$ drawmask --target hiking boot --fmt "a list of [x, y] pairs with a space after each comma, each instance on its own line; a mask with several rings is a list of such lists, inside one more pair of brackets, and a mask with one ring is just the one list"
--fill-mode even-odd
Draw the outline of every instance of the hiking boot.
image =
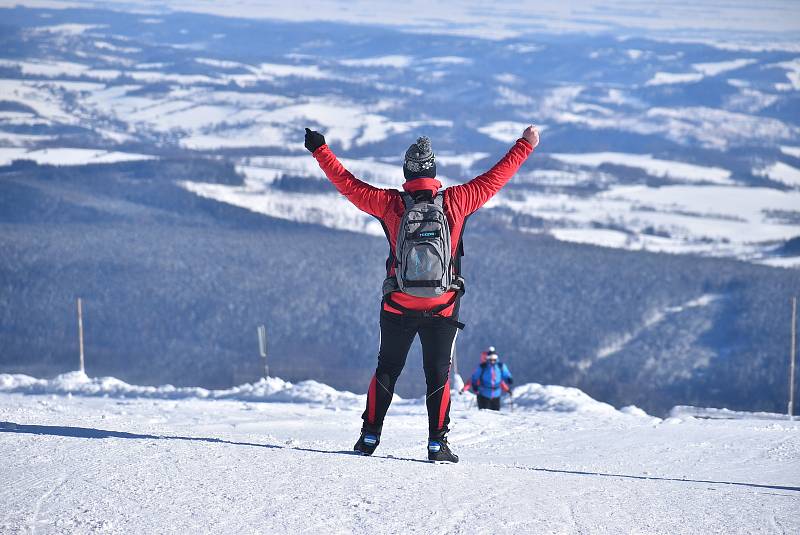
[[363, 455], [372, 455], [380, 442], [380, 435], [374, 432], [362, 429], [360, 437], [354, 446], [353, 450], [359, 452]]
[[451, 451], [445, 437], [439, 438], [431, 438], [428, 442], [428, 460], [435, 462], [445, 462], [458, 463], [459, 457]]

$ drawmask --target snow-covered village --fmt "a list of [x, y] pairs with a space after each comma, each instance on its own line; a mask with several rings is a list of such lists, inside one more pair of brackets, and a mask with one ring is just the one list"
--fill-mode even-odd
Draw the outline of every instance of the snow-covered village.
[[513, 3], [340, 1], [16, 0], [0, 3], [0, 533], [619, 534], [800, 533], [800, 430], [797, 369], [800, 280], [800, 20], [794, 0], [659, 3], [631, 0]]

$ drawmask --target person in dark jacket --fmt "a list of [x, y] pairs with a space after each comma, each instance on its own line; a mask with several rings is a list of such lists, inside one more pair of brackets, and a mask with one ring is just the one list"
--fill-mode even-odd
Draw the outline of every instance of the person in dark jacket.
[[[384, 419], [392, 399], [396, 382], [404, 366], [407, 355], [414, 338], [419, 334], [423, 353], [423, 365], [427, 389], [426, 402], [429, 426], [428, 460], [458, 462], [458, 457], [450, 450], [446, 435], [449, 430], [450, 390], [449, 380], [451, 359], [457, 331], [461, 290], [453, 288], [436, 297], [417, 297], [396, 289], [396, 248], [398, 233], [405, 209], [405, 202], [399, 191], [374, 187], [356, 178], [339, 161], [325, 141], [321, 133], [306, 128], [305, 145], [338, 191], [357, 207], [380, 221], [390, 245], [383, 301], [380, 314], [380, 345], [377, 368], [369, 384], [361, 434], [353, 450], [370, 456], [379, 444]], [[482, 206], [504, 186], [518, 170], [539, 142], [538, 130], [530, 125], [502, 159], [488, 171], [463, 184], [443, 189], [443, 207], [450, 231], [451, 257], [457, 260], [462, 231], [466, 218]], [[402, 188], [418, 202], [433, 199], [443, 186], [436, 178], [436, 163], [430, 140], [422, 136], [406, 150], [403, 167], [405, 182]], [[459, 270], [459, 262], [455, 261], [452, 269]], [[395, 277], [395, 286], [386, 286]]]
[[464, 387], [465, 391], [470, 390], [477, 395], [478, 409], [500, 410], [500, 401], [503, 393], [512, 394], [511, 386], [513, 379], [507, 365], [499, 361], [499, 357], [494, 348], [490, 347], [486, 353], [485, 361], [482, 353], [482, 361], [476, 368], [469, 381]]

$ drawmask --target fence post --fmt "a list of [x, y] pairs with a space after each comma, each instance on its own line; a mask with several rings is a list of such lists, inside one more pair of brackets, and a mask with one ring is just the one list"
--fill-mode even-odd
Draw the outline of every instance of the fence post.
[[787, 412], [790, 420], [793, 419], [794, 391], [795, 375], [796, 344], [797, 324], [797, 297], [792, 297], [792, 315], [791, 338], [790, 368], [789, 371], [789, 396]]
[[79, 297], [77, 300], [78, 322], [79, 334], [79, 359], [80, 357], [79, 368], [80, 372], [85, 373], [84, 358], [84, 339], [83, 332], [82, 309], [82, 299]]
[[268, 378], [269, 374], [269, 368], [267, 358], [267, 340], [266, 329], [265, 325], [259, 325], [257, 329], [258, 332], [259, 348], [260, 355], [263, 360], [264, 372], [264, 379]]

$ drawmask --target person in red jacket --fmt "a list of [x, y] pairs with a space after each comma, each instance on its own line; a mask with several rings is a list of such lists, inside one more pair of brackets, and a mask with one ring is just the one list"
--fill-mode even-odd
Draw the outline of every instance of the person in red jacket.
[[[422, 346], [424, 370], [427, 389], [426, 402], [429, 424], [428, 460], [458, 462], [458, 458], [450, 449], [446, 436], [449, 429], [450, 392], [449, 377], [453, 349], [458, 327], [458, 315], [461, 290], [455, 287], [436, 297], [418, 297], [398, 290], [395, 275], [396, 260], [395, 253], [399, 227], [405, 211], [405, 202], [399, 191], [374, 187], [356, 178], [341, 164], [320, 133], [306, 128], [305, 145], [336, 189], [358, 208], [380, 220], [390, 245], [383, 301], [380, 317], [380, 345], [377, 368], [369, 384], [361, 434], [353, 450], [370, 456], [379, 444], [384, 419], [392, 399], [396, 382], [404, 366], [407, 355], [414, 338], [419, 335]], [[539, 143], [539, 133], [535, 126], [530, 125], [502, 159], [488, 171], [463, 184], [443, 189], [443, 207], [450, 231], [451, 254], [456, 275], [460, 275], [460, 241], [466, 218], [480, 208], [511, 179]], [[403, 167], [405, 179], [403, 190], [412, 196], [415, 202], [432, 201], [442, 187], [436, 176], [435, 158], [429, 138], [422, 136], [406, 151]]]

